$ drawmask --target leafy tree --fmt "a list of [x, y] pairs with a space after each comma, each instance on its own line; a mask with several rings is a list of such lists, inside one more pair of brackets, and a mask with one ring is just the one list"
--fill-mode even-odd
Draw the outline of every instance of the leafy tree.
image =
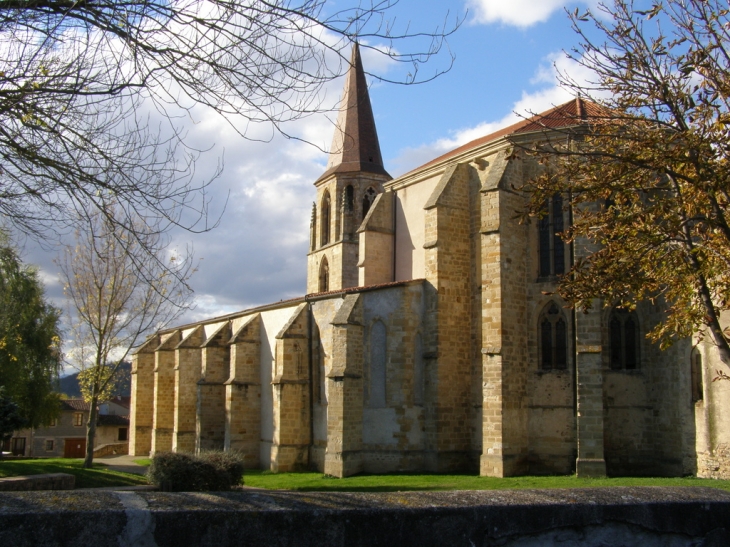
[[36, 270], [23, 264], [5, 233], [0, 232], [0, 388], [4, 388], [6, 396], [17, 405], [25, 426], [34, 428], [55, 418], [59, 411], [58, 398], [53, 389], [59, 373], [61, 359], [59, 325], [60, 312], [45, 300], [43, 287]]
[[[21, 415], [18, 405], [15, 403], [6, 395], [4, 386], [0, 386], [0, 446], [11, 437], [13, 432], [23, 427], [25, 421]], [[0, 459], [2, 456], [2, 452], [0, 449]]]
[[[115, 216], [115, 211], [108, 211], [106, 215], [93, 216], [92, 231], [76, 233], [76, 248], [69, 248], [59, 262], [70, 307], [69, 315], [73, 337], [75, 364], [80, 368], [79, 381], [83, 397], [91, 405], [87, 425], [87, 440], [84, 467], [91, 468], [98, 410], [98, 404], [111, 396], [130, 350], [141, 342], [146, 335], [161, 328], [178, 317], [189, 306], [191, 293], [187, 283], [193, 271], [190, 259], [182, 259], [167, 250], [164, 240], [156, 233], [145, 233], [142, 227], [137, 228], [135, 238], [125, 241], [126, 233], [117, 233], [117, 226], [109, 218]], [[137, 266], [151, 251], [156, 258], [143, 273]]]
[[716, 0], [665, 0], [640, 11], [631, 0], [617, 0], [608, 6], [599, 5], [599, 12], [572, 13], [572, 21], [581, 43], [568, 57], [592, 72], [592, 81], [583, 83], [561, 74], [562, 83], [578, 95], [598, 103], [589, 121], [576, 120], [577, 129], [543, 141], [535, 151], [546, 167], [534, 183], [531, 213], [538, 214], [544, 200], [558, 192], [568, 197], [574, 212], [574, 222], [566, 237], [594, 246], [595, 252], [577, 262], [561, 284], [562, 295], [580, 307], [590, 307], [593, 298], [603, 298], [606, 305], [618, 303], [631, 309], [641, 299], [665, 302], [668, 308], [666, 320], [649, 334], [665, 346], [696, 331], [709, 333], [725, 363], [730, 363], [728, 332], [721, 327], [721, 314], [730, 308], [730, 65], [730, 21], [727, 2]]
[[2, 157], [0, 213], [16, 228], [43, 238], [55, 237], [60, 225], [86, 230], [98, 214], [107, 215], [109, 203], [116, 203], [117, 214], [106, 218], [131, 239], [143, 218], [143, 233], [135, 244], [143, 243], [149, 231], [165, 232], [172, 224], [198, 231], [208, 229], [206, 185], [220, 173], [220, 167], [207, 180], [195, 181], [194, 163], [200, 151], [186, 146], [181, 119], [198, 117], [195, 107], [203, 107], [223, 116], [242, 137], [269, 140], [275, 132], [286, 132], [283, 124], [325, 110], [323, 89], [326, 84], [346, 71], [350, 45], [355, 39], [393, 60], [408, 63], [404, 83], [423, 81], [439, 72], [422, 77], [419, 66], [442, 49], [446, 32], [440, 27], [429, 33], [410, 31], [406, 25], [400, 33], [388, 15], [397, 0], [379, 0], [342, 6], [320, 0], [193, 0], [165, 2], [150, 0], [97, 0], [93, 2], [0, 0], [0, 153]]

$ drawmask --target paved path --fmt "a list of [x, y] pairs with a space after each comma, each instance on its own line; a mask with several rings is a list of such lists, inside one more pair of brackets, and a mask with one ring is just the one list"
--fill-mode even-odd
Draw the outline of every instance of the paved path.
[[137, 459], [142, 459], [138, 456], [120, 455], [115, 455], [111, 456], [99, 457], [94, 458], [94, 462], [106, 465], [110, 469], [117, 471], [142, 475], [146, 473], [148, 467], [138, 465], [133, 461]]

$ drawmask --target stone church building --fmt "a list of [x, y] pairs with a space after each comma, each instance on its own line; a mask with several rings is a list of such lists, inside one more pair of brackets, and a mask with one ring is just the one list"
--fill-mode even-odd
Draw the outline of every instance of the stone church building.
[[589, 118], [596, 105], [577, 99], [466, 144], [394, 180], [383, 164], [358, 46], [354, 47], [327, 169], [314, 183], [316, 196], [312, 212], [306, 296], [158, 332], [136, 350], [133, 367], [130, 454], [143, 456], [160, 451], [239, 450], [249, 466], [281, 471], [312, 468], [337, 477], [363, 472], [425, 471], [438, 472], [469, 471], [491, 476], [577, 472], [581, 476], [628, 474], [730, 476], [730, 420], [722, 414], [730, 405], [730, 382], [711, 382], [716, 367], [712, 345], [685, 340], [662, 352], [644, 336], [663, 317], [661, 308], [645, 302], [633, 312], [597, 305], [587, 314], [573, 312], [555, 294], [556, 280], [586, 248], [566, 244], [556, 235], [570, 223], [570, 213], [556, 195], [545, 218], [527, 225], [514, 218], [527, 201], [520, 188], [538, 169], [534, 160], [520, 153], [521, 147], [554, 131], [581, 125]]

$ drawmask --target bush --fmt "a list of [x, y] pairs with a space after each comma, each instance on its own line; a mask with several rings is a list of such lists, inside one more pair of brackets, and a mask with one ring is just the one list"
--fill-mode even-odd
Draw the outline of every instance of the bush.
[[244, 473], [242, 456], [236, 452], [229, 452], [209, 451], [197, 456], [190, 454], [165, 452], [154, 455], [147, 473], [148, 480], [163, 491], [221, 491], [230, 490], [231, 486], [239, 485]]

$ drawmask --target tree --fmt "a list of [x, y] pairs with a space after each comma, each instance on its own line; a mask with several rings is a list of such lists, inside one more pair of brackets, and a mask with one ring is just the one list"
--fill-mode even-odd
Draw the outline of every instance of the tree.
[[49, 422], [58, 415], [59, 408], [58, 397], [54, 392], [54, 385], [58, 378], [61, 359], [59, 325], [60, 311], [45, 301], [44, 290], [36, 270], [22, 264], [6, 233], [0, 231], [0, 388], [4, 388], [5, 395], [16, 404], [24, 426], [34, 428]]
[[[576, 263], [569, 274], [563, 278], [560, 289], [565, 298], [579, 307], [590, 307], [592, 299], [601, 297], [606, 305], [619, 304], [630, 309], [641, 299], [666, 302], [667, 318], [649, 334], [665, 347], [675, 339], [690, 336], [697, 331], [710, 334], [724, 363], [730, 363], [729, 333], [721, 327], [721, 314], [730, 308], [730, 69], [730, 21], [727, 3], [719, 0], [668, 0], [654, 3], [646, 10], [637, 9], [631, 0], [616, 0], [611, 6], [599, 6], [600, 13], [571, 14], [581, 44], [568, 56], [594, 75], [586, 84], [561, 73], [561, 82], [578, 95], [600, 104], [587, 124], [583, 121], [578, 129], [545, 141], [534, 151], [547, 167], [534, 182], [531, 213], [537, 215], [544, 200], [558, 192], [567, 196], [574, 213], [573, 227], [565, 233], [569, 240], [582, 240], [597, 245], [597, 251]], [[601, 39], [593, 42], [586, 24], [591, 24]]]
[[[117, 233], [117, 226], [108, 218], [114, 216], [115, 211], [108, 211], [106, 215], [96, 215], [93, 219], [91, 232], [77, 232], [75, 249], [69, 248], [59, 262], [64, 282], [65, 293], [70, 303], [69, 315], [75, 348], [73, 358], [80, 369], [79, 380], [83, 397], [90, 405], [87, 432], [85, 467], [91, 467], [99, 403], [111, 395], [121, 367], [133, 347], [139, 344], [146, 335], [161, 328], [178, 317], [189, 306], [191, 293], [186, 283], [192, 273], [191, 261], [182, 259], [167, 250], [163, 239], [156, 233], [145, 233], [142, 227], [136, 228], [134, 239], [125, 241], [126, 235]], [[151, 252], [158, 258], [142, 273], [137, 266]]]
[[202, 106], [221, 114], [241, 136], [261, 140], [260, 126], [266, 127], [270, 139], [276, 131], [287, 134], [284, 123], [330, 109], [324, 102], [323, 86], [346, 71], [349, 46], [354, 39], [411, 68], [404, 83], [423, 81], [419, 68], [428, 58], [439, 53], [449, 30], [438, 28], [432, 33], [397, 31], [387, 17], [397, 0], [376, 0], [334, 10], [323, 0], [205, 0], [176, 0], [168, 3], [149, 0], [98, 0], [79, 2], [66, 0], [0, 1], [0, 40], [4, 53], [0, 59], [0, 213], [19, 229], [43, 238], [54, 237], [60, 226], [88, 229], [97, 214], [107, 215], [109, 202], [115, 202], [116, 216], [106, 216], [131, 241], [142, 217], [145, 231], [134, 245], [142, 244], [150, 230], [162, 234], [173, 224], [192, 230], [208, 230], [206, 185], [220, 173], [220, 169], [201, 182], [195, 180], [194, 163], [200, 151], [187, 147], [181, 119], [196, 116], [194, 108]]
[[21, 416], [19, 407], [6, 395], [4, 386], [0, 386], [0, 458], [2, 458], [2, 446], [5, 441], [11, 437], [13, 432], [23, 427], [24, 423], [23, 417]]

